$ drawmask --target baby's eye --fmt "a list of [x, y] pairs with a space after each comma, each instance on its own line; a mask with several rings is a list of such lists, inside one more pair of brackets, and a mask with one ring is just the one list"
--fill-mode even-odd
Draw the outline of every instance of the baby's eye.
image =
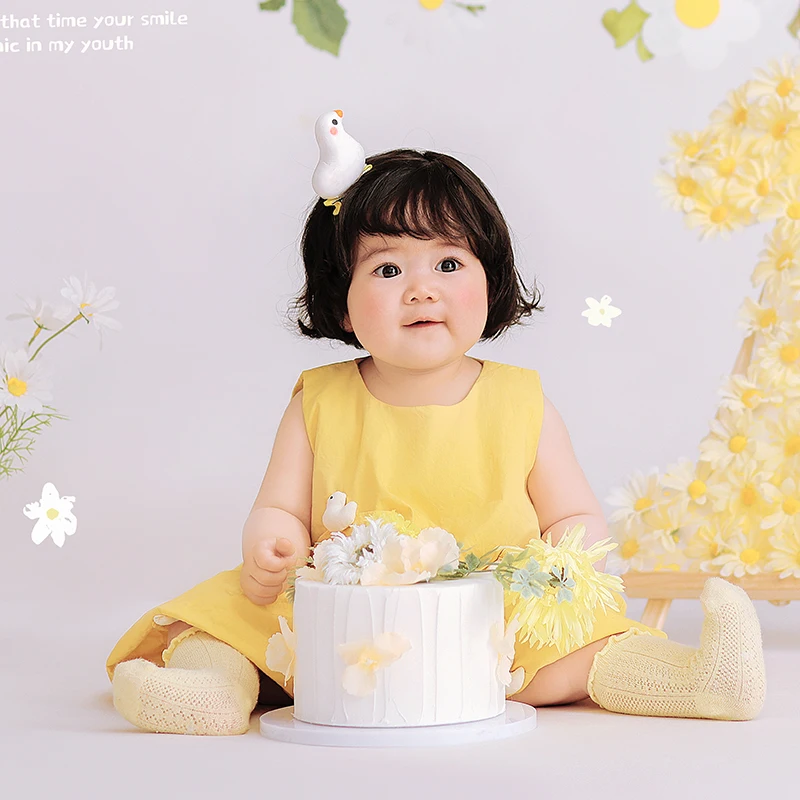
[[[455, 266], [451, 269], [449, 268], [442, 271], [449, 273], [457, 271], [458, 267], [462, 266], [461, 262], [453, 258], [446, 258], [439, 262], [439, 264], [445, 264], [449, 262]], [[385, 268], [391, 268], [397, 270], [398, 266], [391, 264], [384, 264], [374, 270], [374, 274]], [[394, 275], [390, 275], [383, 274], [378, 277], [394, 277]]]

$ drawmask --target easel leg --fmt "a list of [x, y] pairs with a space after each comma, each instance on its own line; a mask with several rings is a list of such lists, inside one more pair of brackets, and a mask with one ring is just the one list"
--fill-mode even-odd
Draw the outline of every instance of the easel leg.
[[642, 616], [641, 622], [646, 625], [661, 630], [665, 622], [670, 605], [672, 601], [669, 599], [649, 599]]

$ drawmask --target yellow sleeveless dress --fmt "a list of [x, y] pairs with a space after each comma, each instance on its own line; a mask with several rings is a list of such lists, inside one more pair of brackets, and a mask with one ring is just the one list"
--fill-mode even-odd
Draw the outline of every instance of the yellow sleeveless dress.
[[[540, 532], [537, 516], [527, 492], [527, 479], [535, 461], [543, 414], [543, 395], [537, 371], [483, 359], [481, 373], [467, 396], [457, 404], [402, 407], [386, 404], [369, 393], [358, 368], [359, 358], [302, 371], [291, 396], [303, 389], [303, 411], [308, 438], [314, 453], [311, 534], [314, 542], [329, 535], [321, 522], [327, 499], [335, 490], [345, 492], [348, 501], [356, 500], [359, 512], [394, 510], [421, 527], [441, 526], [479, 556], [500, 544], [523, 546]], [[283, 615], [292, 626], [292, 605], [283, 594], [270, 606], [255, 606], [240, 590], [240, 565], [204, 581], [178, 597], [149, 610], [121, 638], [106, 661], [110, 680], [118, 662], [143, 657], [162, 667], [167, 640], [166, 625], [179, 619], [233, 646], [291, 695], [294, 683], [266, 666], [265, 653], [270, 636], [280, 631], [278, 617]], [[513, 669], [523, 666], [526, 687], [538, 669], [562, 657], [553, 646], [538, 648], [518, 641]], [[635, 627], [662, 636], [666, 634], [625, 617], [625, 602], [619, 597], [621, 612], [598, 613], [591, 641]]]

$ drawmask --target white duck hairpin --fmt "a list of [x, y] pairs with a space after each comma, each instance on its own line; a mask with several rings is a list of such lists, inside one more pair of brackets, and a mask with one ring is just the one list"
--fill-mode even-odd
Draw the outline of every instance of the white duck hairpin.
[[333, 216], [338, 215], [341, 207], [341, 197], [356, 181], [364, 173], [372, 169], [372, 164], [365, 164], [365, 155], [363, 147], [351, 136], [346, 132], [342, 123], [343, 111], [336, 109], [324, 113], [317, 118], [315, 125], [315, 136], [320, 152], [319, 160], [312, 176], [312, 187], [317, 194], [325, 200], [324, 205], [334, 206]]

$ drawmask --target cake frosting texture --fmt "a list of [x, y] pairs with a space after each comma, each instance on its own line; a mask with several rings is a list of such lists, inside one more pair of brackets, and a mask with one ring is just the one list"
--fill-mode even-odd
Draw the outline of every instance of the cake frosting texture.
[[[360, 727], [397, 727], [448, 724], [486, 719], [504, 713], [506, 689], [497, 676], [498, 654], [490, 640], [491, 626], [504, 624], [502, 586], [489, 574], [453, 580], [398, 586], [335, 585], [300, 578], [296, 581], [293, 613], [296, 648], [294, 692], [294, 717], [303, 722], [328, 725]], [[385, 658], [384, 642], [400, 643], [393, 655]]]

